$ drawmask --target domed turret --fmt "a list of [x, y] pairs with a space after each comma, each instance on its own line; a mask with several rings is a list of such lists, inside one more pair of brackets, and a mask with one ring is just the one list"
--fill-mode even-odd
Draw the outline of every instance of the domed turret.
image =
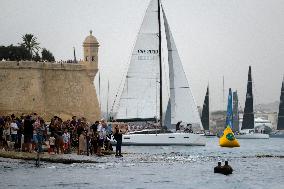
[[96, 38], [96, 36], [95, 38], [92, 34], [92, 29], [90, 32], [90, 35], [86, 37], [83, 43], [84, 45], [93, 44], [97, 44], [98, 45], [99, 44]]
[[84, 62], [89, 62], [87, 63], [93, 64], [94, 67], [97, 68], [98, 60], [98, 50], [99, 44], [96, 38], [92, 35], [92, 31], [90, 31], [90, 35], [86, 37], [83, 43], [84, 55]]

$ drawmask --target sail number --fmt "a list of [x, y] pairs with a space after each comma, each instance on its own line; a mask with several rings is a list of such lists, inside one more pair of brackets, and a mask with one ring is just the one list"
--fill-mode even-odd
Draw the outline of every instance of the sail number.
[[142, 53], [145, 54], [157, 54], [160, 52], [157, 50], [148, 50], [138, 49], [138, 54]]
[[138, 60], [155, 60], [155, 56], [152, 55], [156, 55], [160, 52], [157, 50], [145, 50], [139, 49], [138, 51], [139, 57], [138, 55]]

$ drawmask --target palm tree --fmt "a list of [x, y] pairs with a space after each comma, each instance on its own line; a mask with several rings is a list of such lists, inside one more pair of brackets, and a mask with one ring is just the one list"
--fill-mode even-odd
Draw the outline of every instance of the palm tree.
[[38, 41], [37, 43], [37, 38], [32, 34], [25, 34], [23, 37], [22, 35], [23, 43], [21, 43], [21, 47], [22, 46], [27, 49], [30, 54], [30, 58], [34, 57], [33, 56], [33, 52], [34, 53], [36, 54], [40, 48], [39, 45]]

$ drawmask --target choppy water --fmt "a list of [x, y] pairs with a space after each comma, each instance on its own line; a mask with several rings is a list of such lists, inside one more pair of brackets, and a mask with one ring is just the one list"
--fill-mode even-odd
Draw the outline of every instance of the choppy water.
[[[267, 140], [239, 140], [241, 147], [231, 149], [218, 147], [218, 138], [208, 138], [206, 147], [123, 147], [123, 151], [129, 152], [123, 158], [107, 157], [90, 157], [102, 162], [95, 164], [75, 164], [67, 165], [63, 164], [43, 163], [40, 168], [36, 168], [33, 162], [29, 161], [15, 160], [0, 158], [0, 188], [23, 188], [27, 189], [36, 188], [128, 188], [134, 188], [138, 189], [147, 188], [202, 188], [206, 189], [211, 188], [221, 189], [248, 188], [268, 188], [279, 189], [284, 188], [284, 157], [284, 143], [284, 139], [278, 139], [274, 138]], [[227, 176], [213, 173], [213, 169], [219, 160], [229, 160], [229, 164], [233, 167], [234, 171], [232, 175]], [[258, 156], [270, 156], [260, 158]]]

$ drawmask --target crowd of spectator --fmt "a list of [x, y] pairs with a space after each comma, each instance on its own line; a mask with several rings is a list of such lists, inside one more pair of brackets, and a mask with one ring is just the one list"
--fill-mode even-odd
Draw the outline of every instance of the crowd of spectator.
[[60, 117], [55, 116], [47, 123], [43, 118], [35, 113], [27, 115], [22, 115], [17, 117], [13, 114], [9, 116], [0, 116], [0, 149], [30, 152], [42, 152], [46, 149], [51, 154], [55, 154], [76, 152], [79, 155], [84, 155], [95, 154], [99, 156], [103, 156], [102, 148], [106, 151], [113, 150], [110, 141], [112, 133], [112, 129], [110, 124], [109, 126], [105, 120], [96, 121], [94, 124], [91, 124], [83, 117], [78, 118], [74, 115], [71, 120], [63, 121]]

